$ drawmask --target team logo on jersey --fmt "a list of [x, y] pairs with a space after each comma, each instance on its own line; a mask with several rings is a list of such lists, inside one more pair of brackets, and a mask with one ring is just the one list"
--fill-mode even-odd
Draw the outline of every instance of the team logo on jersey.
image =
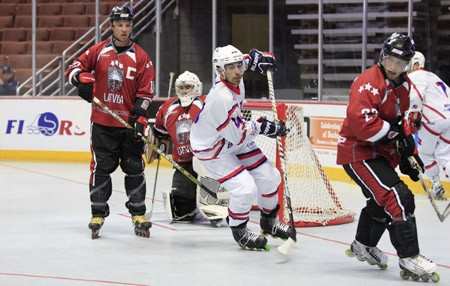
[[176, 123], [176, 132], [177, 140], [180, 145], [188, 144], [189, 142], [189, 136], [192, 123], [192, 121], [189, 116], [189, 115], [182, 114], [178, 119]]
[[367, 91], [371, 93], [371, 94], [375, 96], [379, 95], [379, 90], [371, 85], [370, 83], [367, 83], [363, 84], [359, 87], [358, 92], [361, 93], [366, 90]]
[[124, 77], [123, 66], [118, 60], [112, 60], [108, 69], [108, 92], [111, 93], [118, 93], [120, 90], [122, 86]]

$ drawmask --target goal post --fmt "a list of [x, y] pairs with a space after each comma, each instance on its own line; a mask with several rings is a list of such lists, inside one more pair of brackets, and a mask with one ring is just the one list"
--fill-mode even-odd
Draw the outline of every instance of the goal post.
[[[334, 225], [348, 223], [354, 221], [354, 213], [349, 210], [344, 209], [338, 196], [325, 173], [321, 164], [311, 145], [306, 133], [302, 107], [298, 104], [279, 102], [277, 106], [277, 114], [279, 119], [285, 122], [290, 131], [286, 137], [282, 138], [281, 142], [284, 146], [286, 161], [286, 169], [291, 197], [294, 219], [294, 226], [299, 227]], [[273, 120], [273, 113], [270, 101], [252, 101], [244, 104], [243, 114], [246, 119], [256, 119], [263, 115], [269, 120]], [[256, 142], [271, 162], [282, 172], [280, 156], [276, 144], [276, 140], [263, 136], [258, 136]], [[285, 223], [289, 220], [284, 199], [284, 181], [281, 182], [278, 193], [280, 204], [279, 219]]]

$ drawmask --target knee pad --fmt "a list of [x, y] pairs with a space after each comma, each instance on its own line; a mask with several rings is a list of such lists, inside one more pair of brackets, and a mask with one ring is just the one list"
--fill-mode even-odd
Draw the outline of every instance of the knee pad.
[[122, 168], [123, 172], [129, 175], [134, 175], [141, 174], [144, 170], [144, 163], [141, 157], [138, 158], [134, 157], [130, 157], [125, 159], [120, 162], [121, 170]]
[[145, 214], [146, 207], [145, 206], [146, 184], [144, 174], [137, 175], [125, 175], [125, 185], [126, 193], [128, 197], [128, 201], [126, 202], [126, 206], [129, 210], [132, 215], [140, 215]]
[[419, 254], [419, 248], [417, 234], [416, 221], [414, 215], [409, 215], [405, 221], [392, 222], [388, 227], [390, 235], [391, 242], [396, 249], [397, 253], [400, 258], [411, 257]]
[[96, 161], [92, 163], [96, 164], [95, 165], [95, 173], [97, 174], [104, 175], [108, 175], [114, 172], [117, 168], [119, 164], [119, 160], [117, 158], [116, 160], [110, 156], [103, 156], [100, 154], [96, 154]]
[[415, 209], [415, 205], [414, 196], [413, 194], [409, 189], [403, 182], [400, 182], [393, 187], [397, 192], [400, 201], [404, 208], [406, 215], [410, 215], [414, 214]]
[[109, 175], [105, 176], [104, 175], [92, 174], [90, 182], [90, 194], [91, 208], [92, 214], [100, 216], [105, 217], [109, 215], [109, 208], [107, 202], [111, 196], [112, 190], [112, 186], [111, 179]]

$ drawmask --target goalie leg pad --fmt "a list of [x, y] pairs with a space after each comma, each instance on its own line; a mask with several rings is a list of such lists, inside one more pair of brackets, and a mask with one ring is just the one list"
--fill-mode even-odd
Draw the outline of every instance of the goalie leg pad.
[[112, 193], [112, 186], [111, 179], [109, 175], [100, 175], [93, 173], [95, 174], [91, 174], [90, 182], [89, 187], [90, 191], [91, 211], [93, 216], [107, 217], [109, 214], [109, 207], [107, 203]]
[[[185, 177], [182, 173], [177, 170], [175, 170], [173, 177], [171, 194], [173, 203], [172, 208], [174, 210], [175, 216], [180, 217], [193, 212], [196, 208], [196, 184], [195, 184]], [[195, 177], [198, 175], [192, 170], [192, 164], [183, 164], [181, 166]]]

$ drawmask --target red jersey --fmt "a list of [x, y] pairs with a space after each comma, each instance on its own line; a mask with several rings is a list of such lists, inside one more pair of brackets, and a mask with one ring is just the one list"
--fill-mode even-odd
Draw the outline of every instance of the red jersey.
[[156, 119], [154, 127], [158, 132], [169, 135], [173, 144], [172, 153], [173, 160], [179, 163], [190, 162], [193, 156], [190, 146], [190, 132], [192, 123], [202, 108], [204, 102], [205, 96], [201, 96], [194, 99], [192, 103], [189, 107], [182, 107], [177, 96], [168, 99], [163, 105], [161, 105], [156, 115]]
[[394, 87], [386, 77], [379, 65], [374, 65], [356, 78], [351, 86], [349, 97], [349, 103], [347, 107], [346, 116], [340, 131], [337, 148], [337, 164], [343, 164], [350, 163], [374, 158], [382, 156], [389, 160], [393, 168], [398, 164], [399, 156], [394, 143], [384, 144], [378, 144], [374, 143], [386, 135], [390, 127], [390, 122], [395, 122], [399, 116], [403, 117], [404, 113], [409, 107], [409, 95], [411, 83], [408, 77], [399, 87]]
[[[150, 101], [153, 96], [153, 90], [154, 70], [152, 62], [146, 52], [137, 44], [133, 43], [130, 48], [118, 54], [112, 42], [109, 38], [91, 47], [69, 66], [65, 73], [70, 82], [72, 77], [77, 72], [94, 72], [95, 80], [93, 95], [115, 112], [119, 114], [124, 120], [128, 120], [129, 113], [133, 108], [135, 101], [137, 97], [147, 98]], [[91, 121], [105, 126], [124, 127], [109, 115], [105, 113], [96, 105], [92, 103]]]

